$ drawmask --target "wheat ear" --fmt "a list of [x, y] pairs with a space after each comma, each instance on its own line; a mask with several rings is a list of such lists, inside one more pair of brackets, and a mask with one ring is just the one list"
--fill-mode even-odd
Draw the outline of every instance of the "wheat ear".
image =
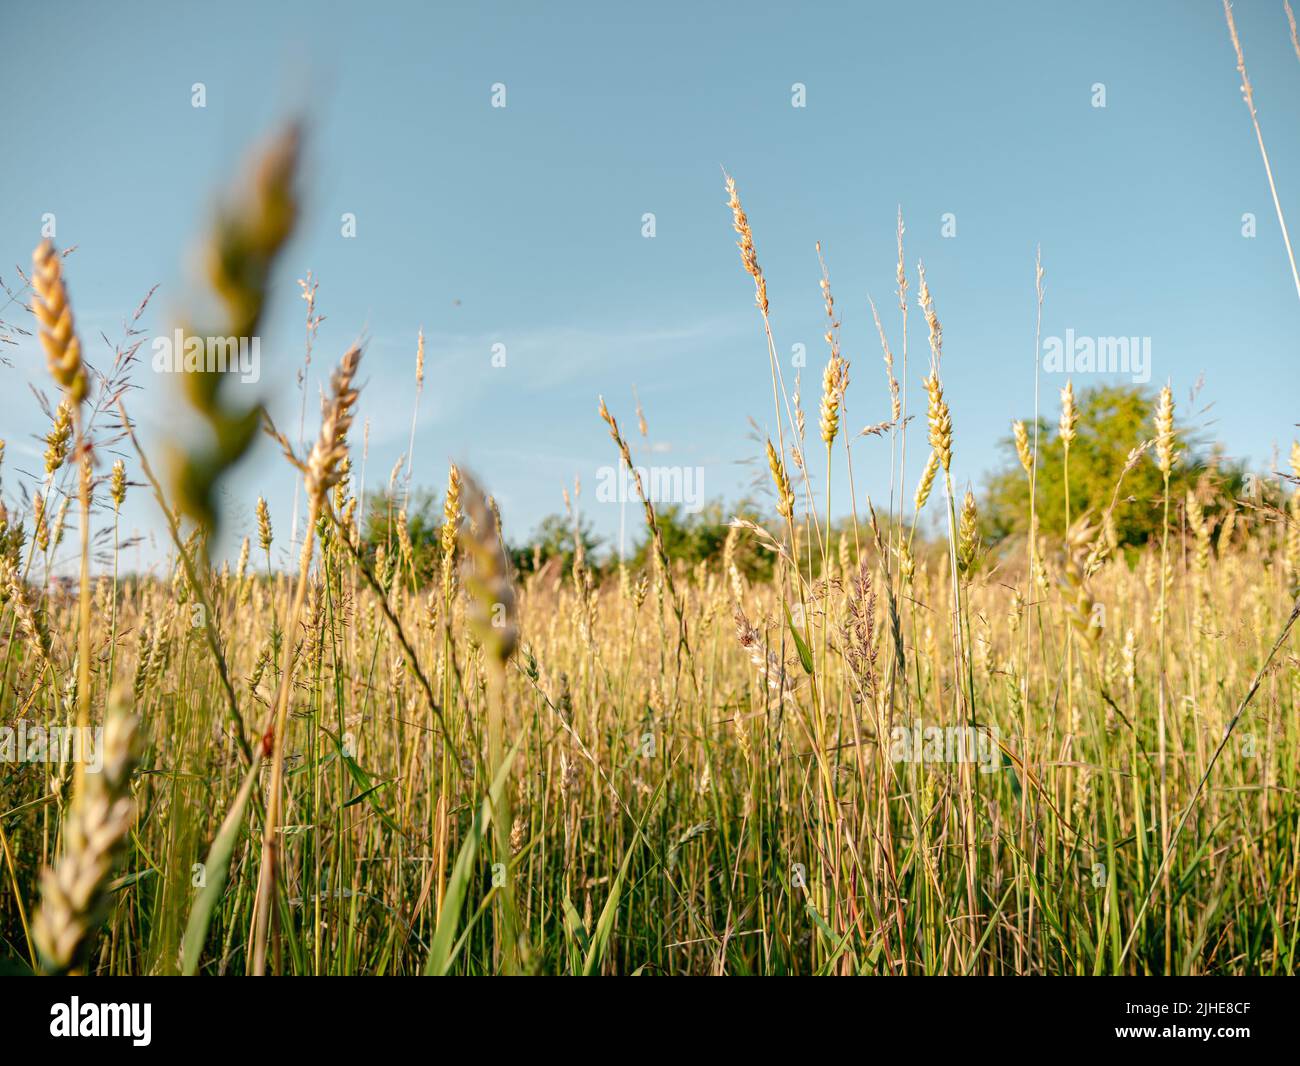
[[111, 698], [102, 733], [102, 767], [99, 773], [86, 773], [81, 794], [75, 800], [63, 829], [63, 854], [53, 868], [46, 868], [41, 881], [42, 902], [33, 919], [32, 933], [46, 973], [63, 974], [86, 969], [95, 933], [110, 908], [109, 883], [134, 818], [134, 804], [130, 794], [130, 780], [136, 761], [138, 719], [127, 711], [121, 696]]

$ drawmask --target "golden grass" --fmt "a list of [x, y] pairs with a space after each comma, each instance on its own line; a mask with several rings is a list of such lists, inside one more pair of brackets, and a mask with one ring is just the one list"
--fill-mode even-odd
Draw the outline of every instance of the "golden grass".
[[[1210, 480], [1184, 499], [1169, 499], [1179, 440], [1171, 388], [1160, 391], [1151, 441], [1135, 440], [1105, 513], [1065, 516], [1066, 537], [1049, 542], [1031, 514], [1024, 542], [986, 545], [973, 492], [956, 499], [950, 471], [956, 436], [941, 377], [943, 333], [923, 267], [917, 295], [928, 333], [927, 461], [906, 515], [907, 290], [899, 214], [900, 383], [885, 326], [876, 314], [887, 377], [873, 400], [891, 416], [856, 435], [842, 432], [851, 381], [827, 270], [821, 267], [829, 346], [817, 421], [825, 459], [807, 457], [803, 411], [786, 396], [752, 229], [729, 176], [728, 203], [768, 349], [778, 439], [764, 441], [776, 501], [772, 521], [736, 521], [717, 567], [674, 560], [616, 417], [601, 397], [595, 410], [633, 475], [646, 522], [647, 564], [599, 569], [577, 542], [571, 572], [514, 570], [498, 507], [471, 476], [451, 466], [432, 571], [419, 567], [404, 508], [379, 544], [365, 542], [347, 434], [365, 402], [354, 384], [362, 349], [351, 347], [334, 372], [315, 444], [304, 456], [259, 411], [230, 407], [212, 378], [186, 382], [187, 396], [216, 435], [215, 451], [178, 446], [166, 488], [139, 447], [120, 391], [113, 403], [174, 543], [168, 574], [119, 576], [117, 518], [128, 489], [128, 463], [115, 463], [108, 478], [112, 516], [92, 508], [97, 475], [82, 404], [89, 392], [56, 251], [37, 249], [33, 301], [63, 404], [54, 411], [43, 477], [27, 516], [5, 516], [0, 566], [4, 655], [0, 723], [106, 725], [104, 775], [62, 762], [0, 764], [0, 835], [7, 875], [0, 915], [8, 955], [54, 973], [485, 973], [1291, 973], [1300, 941], [1300, 724], [1295, 713], [1300, 668], [1289, 640], [1300, 564], [1297, 500], [1219, 499]], [[211, 275], [236, 333], [260, 320], [268, 270], [293, 224], [296, 133], [270, 145], [248, 193], [215, 223]], [[247, 536], [234, 571], [207, 558], [215, 484], [251, 443], [250, 420], [261, 422], [302, 476], [307, 516], [293, 573], [276, 572], [271, 507], [257, 499], [256, 537], [266, 565], [250, 567]], [[813, 478], [831, 479], [839, 437], [851, 485], [854, 443], [881, 451], [890, 434], [891, 501], [883, 516], [853, 489], [847, 521], [814, 500]], [[82, 503], [82, 583], [71, 597], [47, 581], [63, 515], [51, 528], [47, 510], [73, 477]], [[1160, 540], [1125, 553], [1107, 538], [1116, 509], [1157, 507], [1164, 518]], [[1124, 498], [1123, 479], [1151, 448], [1165, 480], [1159, 499]], [[90, 527], [107, 516], [113, 528], [113, 570], [89, 574]], [[941, 469], [947, 532], [928, 542], [916, 529]], [[746, 538], [773, 558], [771, 580], [749, 580], [735, 561]], [[1014, 422], [1015, 451], [1032, 487], [1038, 466], [1038, 431]], [[1080, 417], [1067, 382], [1058, 433], [1072, 442]]]

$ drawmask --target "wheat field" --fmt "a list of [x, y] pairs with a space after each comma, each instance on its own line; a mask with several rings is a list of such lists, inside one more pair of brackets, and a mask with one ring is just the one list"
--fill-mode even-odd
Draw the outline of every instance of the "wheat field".
[[[520, 533], [469, 470], [447, 470], [431, 551], [415, 544], [399, 494], [387, 493], [380, 523], [357, 470], [365, 346], [342, 353], [304, 448], [230, 386], [230, 371], [203, 367], [181, 376], [180, 401], [202, 434], [149, 455], [138, 443], [130, 409], [138, 343], [98, 370], [84, 357], [75, 316], [76, 258], [42, 241], [20, 295], [47, 355], [52, 389], [43, 476], [1, 468], [0, 945], [5, 971], [98, 975], [1294, 974], [1300, 945], [1300, 665], [1292, 632], [1300, 607], [1300, 451], [1241, 491], [1210, 470], [1175, 492], [1189, 447], [1175, 394], [1160, 389], [1102, 508], [1070, 510], [1070, 457], [1087, 431], [1071, 381], [1042, 377], [1040, 421], [1010, 424], [1027, 502], [1019, 534], [990, 540], [979, 502], [950, 473], [963, 430], [945, 398], [943, 327], [923, 266], [908, 263], [899, 215], [896, 305], [875, 310], [882, 350], [845, 357], [829, 273], [821, 274], [828, 356], [810, 411], [779, 361], [756, 233], [728, 176], [726, 210], [755, 297], [753, 378], [772, 392], [772, 435], [760, 443], [769, 507], [731, 522], [719, 559], [689, 565], [671, 551], [654, 501], [634, 474], [646, 548], [635, 561], [589, 557], [577, 526], [564, 564], [524, 565]], [[209, 230], [204, 262], [216, 309], [198, 334], [254, 337], [265, 317], [271, 273], [297, 220], [301, 133], [292, 127], [267, 142]], [[257, 529], [233, 560], [213, 558], [222, 477], [256, 445], [296, 469], [304, 523], [290, 544], [289, 517], [256, 500]], [[126, 570], [118, 515], [128, 493], [150, 496], [171, 532], [167, 565], [147, 574]], [[654, 412], [591, 396], [592, 447], [613, 446], [631, 471], [633, 435]], [[827, 485], [856, 464], [889, 465], [889, 500], [831, 499]], [[1050, 513], [1038, 488], [1049, 438], [1063, 457], [1064, 510]], [[1158, 533], [1138, 546], [1119, 542], [1118, 520], [1136, 510], [1158, 516]], [[79, 546], [79, 573], [58, 574], [52, 560], [65, 538]], [[80, 730], [95, 735], [94, 757], [53, 740]], [[1128, 488], [1139, 470], [1154, 471], [1155, 495]], [[419, 337], [415, 377], [417, 414], [426, 353]], [[302, 282], [312, 343], [315, 287]]]

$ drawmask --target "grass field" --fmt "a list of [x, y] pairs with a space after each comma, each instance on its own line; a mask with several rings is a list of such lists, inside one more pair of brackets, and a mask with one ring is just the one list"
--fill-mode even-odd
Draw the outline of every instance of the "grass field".
[[[356, 470], [361, 346], [340, 356], [311, 449], [298, 448], [257, 406], [240, 407], [228, 373], [205, 367], [180, 376], [188, 417], [208, 435], [146, 455], [129, 419], [138, 342], [98, 373], [83, 358], [73, 312], [76, 260], [42, 242], [25, 291], [56, 387], [43, 478], [4, 473], [0, 558], [0, 951], [6, 972], [117, 974], [1294, 974], [1300, 945], [1300, 665], [1292, 629], [1300, 609], [1300, 444], [1285, 471], [1262, 472], [1237, 494], [1208, 472], [1182, 494], [1169, 488], [1188, 452], [1175, 396], [1162, 389], [1103, 509], [1070, 512], [1070, 449], [1083, 431], [1071, 384], [1051, 376], [1035, 382], [1047, 424], [1012, 427], [1028, 492], [1023, 535], [988, 544], [976, 498], [954, 486], [950, 460], [964, 439], [944, 396], [943, 328], [923, 270], [908, 265], [899, 217], [896, 305], [880, 309], [881, 355], [840, 354], [838, 310], [823, 270], [828, 358], [810, 411], [775, 354], [766, 278], [736, 184], [725, 189], [743, 266], [755, 286], [755, 381], [771, 382], [773, 438], [762, 442], [773, 504], [763, 521], [736, 520], [717, 563], [688, 566], [669, 554], [653, 502], [644, 499], [645, 564], [587, 558], [577, 537], [571, 566], [524, 568], [506, 548], [519, 534], [468, 470], [449, 470], [433, 563], [419, 560], [397, 503], [379, 541], [363, 536], [367, 502]], [[218, 313], [199, 335], [256, 337], [272, 270], [295, 221], [299, 137], [290, 129], [260, 151], [249, 182], [212, 224], [206, 263]], [[260, 439], [300, 471], [301, 536], [288, 545], [289, 518], [257, 502], [259, 529], [232, 563], [208, 559], [221, 476]], [[127, 492], [154, 496], [172, 536], [163, 572], [126, 573], [118, 514]], [[636, 413], [591, 397], [592, 448], [615, 446], [631, 468]], [[856, 464], [889, 465], [890, 499], [831, 499], [826, 486]], [[1064, 510], [1045, 516], [1037, 490], [1046, 438], [1063, 445]], [[1158, 534], [1139, 546], [1117, 543], [1115, 518], [1129, 507], [1160, 515]], [[79, 544], [80, 576], [61, 580], [53, 561], [64, 534]], [[94, 758], [53, 742], [58, 730], [98, 730]], [[1137, 498], [1124, 478], [1154, 467], [1162, 492]], [[761, 579], [737, 561], [756, 552], [772, 566]]]

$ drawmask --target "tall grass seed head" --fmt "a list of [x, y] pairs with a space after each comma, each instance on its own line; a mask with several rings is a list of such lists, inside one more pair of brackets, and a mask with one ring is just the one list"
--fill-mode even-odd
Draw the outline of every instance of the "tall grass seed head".
[[953, 439], [952, 419], [943, 392], [942, 384], [933, 368], [931, 373], [922, 381], [928, 397], [928, 439], [932, 452], [936, 455], [945, 472], [950, 471]]
[[914, 495], [914, 510], [917, 515], [924, 507], [931, 493], [936, 475], [940, 465], [940, 459], [936, 451], [931, 451], [929, 455]]
[[62, 272], [62, 258], [47, 238], [39, 244], [33, 254], [33, 270], [31, 279], [33, 294], [32, 309], [39, 323], [39, 338], [46, 355], [51, 375], [64, 391], [73, 406], [82, 403], [88, 394], [88, 376], [83, 362], [80, 341], [76, 334], [72, 312]]
[[127, 487], [125, 471], [125, 463], [121, 458], [113, 463], [110, 485], [110, 495], [113, 501], [115, 511], [119, 511], [125, 500]]
[[726, 174], [725, 182], [728, 199], [727, 203], [733, 214], [733, 228], [740, 238], [737, 243], [745, 270], [754, 280], [756, 292], [756, 303], [763, 315], [768, 315], [769, 307], [766, 282], [762, 271], [758, 263], [749, 220], [741, 204], [734, 179]]
[[47, 445], [44, 455], [44, 468], [47, 476], [53, 475], [62, 467], [69, 453], [73, 430], [72, 423], [72, 408], [66, 399], [58, 404], [51, 428], [45, 439]]
[[347, 457], [346, 434], [351, 425], [358, 392], [352, 385], [363, 352], [358, 345], [353, 345], [344, 355], [331, 377], [331, 394], [323, 401], [321, 430], [307, 461], [305, 483], [308, 494], [318, 505], [324, 500], [326, 492], [340, 481], [343, 475], [343, 464]]
[[259, 545], [264, 552], [269, 552], [272, 543], [273, 533], [268, 505], [263, 497], [259, 496], [256, 507]]
[[769, 467], [777, 493], [777, 512], [788, 520], [792, 520], [794, 508], [794, 499], [791, 485], [783, 464], [769, 438], [766, 443], [766, 454]]
[[1066, 386], [1061, 390], [1061, 410], [1059, 427], [1060, 437], [1067, 449], [1075, 438], [1078, 420], [1078, 416], [1073, 389], [1071, 381], [1067, 380]]
[[1174, 415], [1175, 407], [1170, 386], [1166, 384], [1161, 390], [1157, 403], [1154, 419], [1155, 423], [1157, 466], [1161, 473], [1167, 477], [1177, 459], [1175, 448]]
[[1022, 420], [1015, 420], [1012, 425], [1017, 456], [1022, 467], [1026, 473], [1030, 473], [1033, 465], [1033, 457], [1029, 438], [1025, 424]]

